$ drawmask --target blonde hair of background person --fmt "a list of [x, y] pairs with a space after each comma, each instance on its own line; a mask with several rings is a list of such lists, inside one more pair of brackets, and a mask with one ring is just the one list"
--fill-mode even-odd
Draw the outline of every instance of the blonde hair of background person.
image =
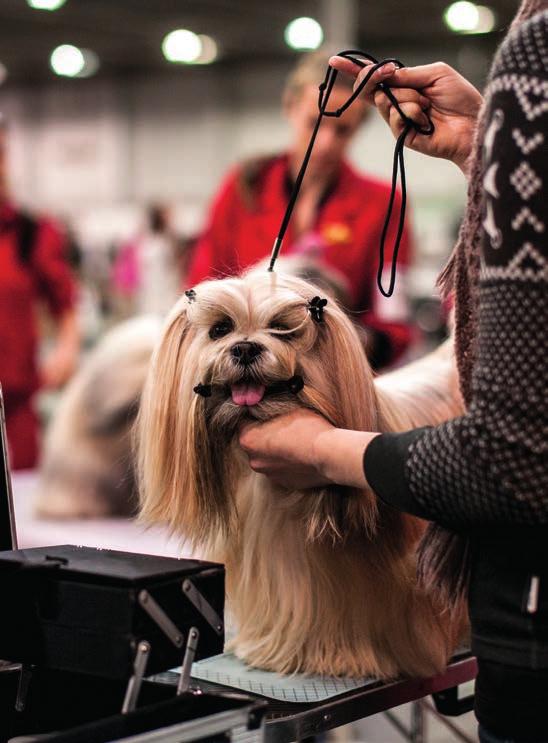
[[[433, 136], [410, 135], [409, 144], [423, 153], [452, 160], [469, 175], [468, 204], [460, 239], [446, 276], [456, 300], [456, 358], [466, 413], [442, 425], [401, 434], [378, 434], [337, 429], [314, 414], [299, 411], [262, 425], [249, 424], [239, 438], [253, 468], [284, 484], [296, 473], [308, 472], [310, 487], [321, 478], [354, 487], [368, 482], [380, 498], [394, 507], [438, 522], [428, 533], [422, 547], [422, 577], [454, 601], [468, 592], [472, 631], [472, 648], [478, 658], [479, 672], [476, 687], [476, 709], [482, 741], [513, 740], [548, 741], [545, 701], [548, 696], [548, 610], [546, 596], [548, 555], [547, 348], [548, 311], [546, 202], [548, 85], [548, 3], [544, 0], [525, 0], [493, 63], [483, 110], [481, 95], [451, 67], [441, 63], [397, 70], [388, 65], [373, 77], [367, 93], [396, 134], [402, 128], [392, 107], [374, 87], [381, 79], [389, 82], [405, 113], [420, 121], [425, 107], [436, 127]], [[359, 70], [335, 58], [332, 65], [358, 76]]]

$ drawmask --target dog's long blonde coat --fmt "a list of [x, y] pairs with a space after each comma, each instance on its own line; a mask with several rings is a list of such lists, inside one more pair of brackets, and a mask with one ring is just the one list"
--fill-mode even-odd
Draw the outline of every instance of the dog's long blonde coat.
[[[143, 519], [165, 522], [206, 549], [208, 556], [226, 563], [228, 600], [239, 630], [231, 645], [237, 655], [253, 665], [282, 672], [296, 671], [334, 675], [371, 675], [386, 678], [401, 674], [426, 676], [442, 669], [455, 645], [457, 629], [435, 599], [418, 590], [415, 578], [415, 547], [425, 524], [381, 505], [371, 492], [334, 487], [302, 492], [282, 490], [248, 468], [235, 443], [234, 433], [243, 415], [266, 419], [303, 405], [316, 410], [338, 426], [358, 430], [402, 430], [448, 417], [459, 410], [444, 400], [437, 406], [433, 390], [421, 400], [406, 391], [396, 376], [375, 388], [371, 371], [352, 323], [330, 299], [322, 323], [313, 322], [305, 306], [318, 290], [301, 280], [255, 272], [241, 278], [205, 283], [196, 288], [196, 299], [182, 298], [171, 313], [152, 364], [143, 397], [138, 427]], [[249, 410], [233, 403], [228, 389], [240, 379], [243, 371], [229, 354], [233, 344], [249, 339], [265, 349], [251, 371], [254, 379], [268, 385], [300, 373], [306, 385], [296, 398], [289, 395], [267, 398]], [[207, 330], [226, 317], [233, 329], [220, 339], [211, 340]], [[213, 385], [211, 398], [198, 397], [192, 390], [197, 383]]]

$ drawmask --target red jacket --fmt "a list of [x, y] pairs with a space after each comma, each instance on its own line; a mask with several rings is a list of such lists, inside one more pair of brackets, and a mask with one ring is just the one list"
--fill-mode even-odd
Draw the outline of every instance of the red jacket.
[[[381, 296], [376, 286], [380, 237], [390, 194], [389, 184], [360, 174], [344, 162], [336, 182], [325, 196], [320, 206], [313, 234], [295, 241], [290, 223], [284, 241], [281, 255], [287, 255], [306, 251], [308, 245], [315, 245], [315, 259], [335, 269], [346, 278], [350, 301], [349, 310], [359, 313], [362, 322], [375, 335], [377, 350], [373, 355], [379, 366], [391, 363], [406, 348], [412, 336], [402, 284], [402, 275], [411, 258], [411, 242], [408, 227], [404, 231], [398, 258], [398, 278], [394, 297], [387, 299]], [[289, 198], [287, 156], [280, 156], [262, 161], [249, 188], [249, 179], [239, 167], [227, 177], [213, 202], [205, 231], [197, 243], [186, 283], [192, 286], [209, 277], [219, 277], [236, 274], [269, 255]], [[386, 242], [385, 270], [389, 268], [401, 200], [398, 194]]]
[[22, 261], [19, 251], [20, 215], [11, 205], [0, 206], [0, 380], [6, 397], [29, 398], [39, 385], [36, 356], [37, 352], [38, 330], [36, 312], [38, 302], [44, 301], [53, 316], [59, 316], [74, 305], [75, 288], [71, 273], [64, 254], [65, 243], [61, 233], [50, 221], [44, 219], [38, 220], [28, 259]]

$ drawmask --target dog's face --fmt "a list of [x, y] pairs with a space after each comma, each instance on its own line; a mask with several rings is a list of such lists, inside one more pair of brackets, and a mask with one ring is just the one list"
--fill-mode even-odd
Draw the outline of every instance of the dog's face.
[[353, 324], [331, 298], [321, 312], [309, 306], [320, 290], [303, 280], [260, 271], [247, 273], [241, 278], [205, 282], [180, 299], [168, 317], [161, 342], [155, 353], [141, 403], [139, 430], [141, 486], [144, 515], [153, 520], [168, 521], [175, 529], [190, 530], [199, 540], [216, 529], [230, 529], [235, 472], [234, 442], [238, 423], [246, 416], [263, 421], [302, 405], [316, 410], [337, 426], [365, 430], [380, 430], [371, 372]]
[[[176, 317], [185, 314], [189, 330], [186, 357], [186, 384], [193, 383], [193, 392], [203, 397], [200, 414], [205, 416], [210, 436], [230, 437], [243, 417], [265, 420], [304, 403], [298, 396], [303, 384], [321, 389], [326, 386], [320, 377], [331, 374], [319, 357], [320, 337], [326, 332], [324, 319], [314, 321], [309, 306], [313, 288], [296, 279], [284, 279], [261, 270], [243, 278], [204, 283], [178, 305], [175, 311]], [[335, 314], [339, 312], [334, 305], [328, 310]], [[316, 318], [326, 313], [315, 311]]]

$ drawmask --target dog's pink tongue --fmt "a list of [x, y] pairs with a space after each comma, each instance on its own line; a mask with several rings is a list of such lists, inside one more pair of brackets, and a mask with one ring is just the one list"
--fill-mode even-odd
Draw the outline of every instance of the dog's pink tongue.
[[231, 388], [232, 400], [236, 405], [245, 406], [252, 406], [258, 404], [263, 398], [265, 391], [265, 386], [263, 385], [248, 383], [233, 384]]

